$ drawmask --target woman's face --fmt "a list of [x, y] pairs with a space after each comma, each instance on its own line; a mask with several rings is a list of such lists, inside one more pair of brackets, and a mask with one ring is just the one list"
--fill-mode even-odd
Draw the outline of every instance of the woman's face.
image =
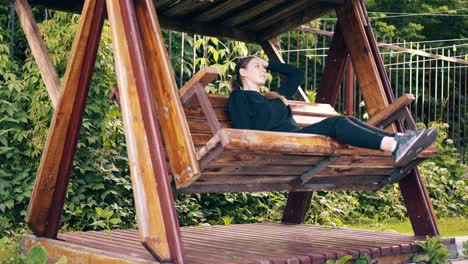
[[259, 58], [253, 58], [247, 65], [245, 68], [241, 68], [240, 71], [241, 77], [255, 84], [256, 85], [260, 86], [264, 85], [267, 79], [266, 68], [265, 68], [267, 63], [263, 60]]

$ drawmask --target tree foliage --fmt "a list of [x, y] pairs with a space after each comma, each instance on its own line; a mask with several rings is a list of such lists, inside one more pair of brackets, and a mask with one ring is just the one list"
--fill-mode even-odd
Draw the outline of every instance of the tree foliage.
[[[384, 33], [388, 37], [398, 37], [410, 41], [435, 39], [436, 40], [443, 39], [466, 38], [468, 35], [468, 2], [465, 0], [407, 0], [400, 1], [386, 0], [368, 0], [366, 3], [370, 12], [380, 12], [371, 14], [371, 19], [375, 27], [380, 33]], [[410, 15], [412, 14], [420, 14], [418, 15]]]

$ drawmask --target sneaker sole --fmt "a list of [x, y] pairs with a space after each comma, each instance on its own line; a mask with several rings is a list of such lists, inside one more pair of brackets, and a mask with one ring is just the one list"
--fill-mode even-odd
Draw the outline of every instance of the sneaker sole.
[[[400, 166], [405, 165], [412, 160], [417, 157], [418, 154], [433, 143], [435, 140], [437, 136], [437, 130], [433, 129], [435, 130], [431, 130], [426, 133], [421, 133], [415, 140], [412, 145], [410, 145], [405, 153], [402, 153], [400, 160], [396, 160], [395, 162], [397, 166]], [[425, 137], [421, 139], [424, 135]]]

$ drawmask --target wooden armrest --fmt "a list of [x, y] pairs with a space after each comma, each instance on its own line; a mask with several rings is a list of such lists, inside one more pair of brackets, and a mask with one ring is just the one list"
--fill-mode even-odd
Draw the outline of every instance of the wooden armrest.
[[204, 67], [193, 76], [179, 91], [180, 96], [182, 104], [186, 104], [193, 95], [196, 95], [198, 99], [203, 112], [205, 115], [209, 126], [214, 135], [215, 135], [220, 128], [221, 130], [221, 126], [207, 95], [203, 88], [216, 78], [219, 74], [217, 68], [213, 67]]
[[195, 94], [196, 89], [192, 89], [197, 86], [195, 85], [198, 83], [203, 87], [204, 87], [214, 80], [218, 75], [219, 73], [216, 67], [204, 67], [199, 71], [186, 83], [184, 85], [180, 90], [179, 88], [179, 94], [183, 105], [184, 104]]
[[379, 112], [374, 116], [368, 120], [368, 124], [375, 126], [384, 127], [391, 123], [392, 122], [398, 117], [398, 113], [404, 109], [407, 106], [412, 103], [415, 99], [414, 95], [410, 94], [404, 94], [396, 100], [386, 108]]

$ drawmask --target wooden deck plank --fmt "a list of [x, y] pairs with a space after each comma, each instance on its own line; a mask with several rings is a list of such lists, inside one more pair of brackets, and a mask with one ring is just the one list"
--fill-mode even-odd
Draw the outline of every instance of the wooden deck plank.
[[[312, 225], [296, 225], [272, 223], [263, 223], [261, 224], [251, 224], [220, 226], [200, 226], [182, 227], [182, 239], [184, 243], [184, 261], [191, 264], [206, 263], [306, 263], [315, 264], [337, 259], [345, 255], [352, 255], [354, 260], [365, 253], [376, 259], [393, 258], [407, 259], [410, 253], [418, 250], [414, 241], [424, 241], [425, 237], [418, 237], [396, 233], [324, 227]], [[119, 256], [122, 260], [129, 259], [138, 259], [142, 263], [155, 263], [153, 257], [140, 242], [138, 230], [113, 230], [110, 237], [105, 231], [93, 231], [59, 234], [60, 241], [47, 239], [26, 235], [22, 243], [29, 245], [22, 250], [26, 250], [39, 241], [64, 245], [68, 248], [81, 248], [90, 255], [88, 262], [97, 256]], [[76, 263], [73, 258], [68, 258], [68, 263]], [[455, 243], [449, 239], [448, 243]], [[123, 261], [117, 263], [130, 263]]]

